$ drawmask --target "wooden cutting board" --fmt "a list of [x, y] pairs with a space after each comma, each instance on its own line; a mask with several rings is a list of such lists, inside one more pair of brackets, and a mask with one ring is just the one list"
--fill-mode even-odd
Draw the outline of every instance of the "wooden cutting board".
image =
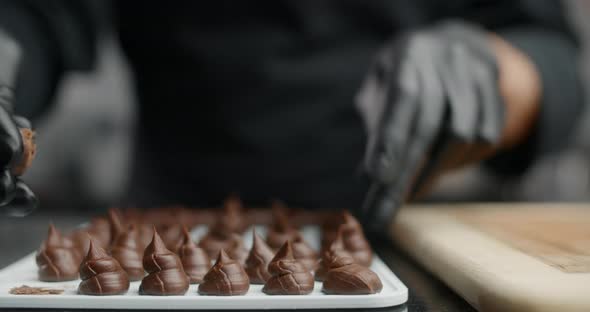
[[391, 229], [392, 238], [408, 253], [457, 292], [475, 307], [482, 311], [590, 311], [590, 204], [455, 204], [451, 205], [415, 205], [402, 208]]

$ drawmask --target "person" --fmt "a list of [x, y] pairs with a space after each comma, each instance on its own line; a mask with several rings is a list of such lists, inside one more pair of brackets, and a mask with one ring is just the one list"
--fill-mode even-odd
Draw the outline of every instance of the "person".
[[[582, 89], [576, 65], [578, 43], [566, 20], [560, 1], [479, 1], [475, 0], [431, 1], [223, 1], [113, 1], [118, 39], [133, 71], [139, 103], [137, 135], [128, 201], [140, 205], [154, 205], [174, 202], [189, 205], [212, 205], [231, 192], [238, 192], [247, 202], [260, 203], [276, 197], [297, 206], [351, 209], [360, 215], [368, 230], [383, 231], [401, 204], [426, 192], [437, 176], [455, 168], [482, 161], [495, 172], [515, 175], [524, 171], [537, 156], [561, 148], [583, 106]], [[35, 119], [45, 112], [61, 76], [70, 71], [92, 69], [97, 35], [92, 1], [0, 1], [0, 90], [2, 105], [0, 124], [6, 134], [17, 125], [13, 114]], [[11, 159], [21, 148], [17, 137], [0, 136], [2, 165], [9, 169]], [[3, 204], [15, 196], [14, 191], [27, 187], [17, 178], [6, 173], [0, 186]]]

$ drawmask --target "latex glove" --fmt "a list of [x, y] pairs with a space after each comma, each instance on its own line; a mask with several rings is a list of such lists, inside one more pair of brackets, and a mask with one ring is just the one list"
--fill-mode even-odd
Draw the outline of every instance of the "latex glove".
[[[357, 106], [364, 120], [368, 133], [368, 144], [363, 167], [371, 179], [372, 183], [361, 212], [366, 227], [371, 231], [384, 231], [390, 225], [397, 209], [434, 175], [434, 168], [446, 167], [439, 162], [448, 160], [449, 148], [458, 144], [490, 146], [499, 141], [503, 124], [504, 106], [498, 87], [498, 72], [492, 48], [489, 43], [489, 35], [473, 26], [458, 22], [445, 22], [434, 27], [405, 34], [385, 47], [379, 54], [369, 73], [357, 98]], [[470, 158], [465, 153], [468, 149], [461, 149], [455, 157]]]
[[[20, 50], [17, 43], [0, 30], [0, 169], [0, 214], [19, 216], [27, 215], [37, 207], [38, 202], [35, 196], [28, 186], [19, 178], [29, 164], [22, 161], [30, 162], [32, 155], [27, 155], [31, 150], [25, 150], [23, 131], [32, 134], [30, 123], [25, 118], [12, 115], [13, 93], [13, 88], [20, 58]], [[34, 141], [32, 146], [34, 154]]]

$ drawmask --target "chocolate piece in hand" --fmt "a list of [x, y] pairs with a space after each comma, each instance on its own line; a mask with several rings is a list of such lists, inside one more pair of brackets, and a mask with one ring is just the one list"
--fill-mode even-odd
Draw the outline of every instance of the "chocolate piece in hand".
[[32, 129], [26, 128], [18, 128], [21, 135], [23, 146], [23, 150], [21, 158], [16, 165], [11, 168], [12, 174], [16, 176], [20, 176], [24, 174], [26, 170], [30, 167], [36, 154], [35, 133]]
[[144, 277], [139, 288], [140, 295], [155, 295], [159, 296], [176, 295], [181, 295], [185, 294], [189, 287], [189, 279], [184, 270], [181, 262], [178, 256], [166, 248], [164, 243], [154, 228], [152, 241], [145, 250], [143, 260], [143, 266], [148, 275]]
[[192, 240], [186, 227], [183, 227], [183, 241], [178, 252], [184, 269], [190, 280], [191, 284], [201, 283], [204, 276], [209, 270], [211, 261], [207, 254], [203, 249], [196, 246]]
[[80, 276], [82, 280], [77, 290], [81, 294], [102, 296], [123, 294], [128, 291], [130, 283], [127, 275], [116, 259], [110, 256], [100, 247], [91, 240], [89, 246], [88, 253], [80, 266]]
[[294, 240], [299, 234], [297, 230], [291, 225], [288, 219], [286, 212], [286, 208], [281, 202], [275, 201], [272, 207], [273, 220], [267, 234], [267, 242], [270, 248], [275, 249], [279, 249], [286, 241], [290, 240]]
[[73, 280], [78, 279], [78, 269], [81, 260], [77, 252], [69, 243], [65, 243], [64, 239], [54, 225], [50, 223], [47, 238], [42, 244], [36, 255], [36, 261], [38, 268], [38, 276], [41, 281], [53, 282]]
[[382, 283], [378, 276], [371, 270], [364, 266], [357, 264], [351, 256], [345, 253], [333, 252], [328, 259], [330, 269], [326, 274], [323, 283], [323, 292], [329, 294], [354, 295], [374, 294], [380, 292], [383, 287]]
[[358, 264], [369, 267], [372, 261], [373, 252], [367, 239], [365, 238], [361, 224], [348, 212], [346, 210], [343, 214], [344, 223], [340, 225], [339, 231], [342, 231], [342, 238], [344, 247]]
[[110, 227], [110, 237], [111, 239], [110, 243], [111, 245], [114, 241], [120, 234], [125, 232], [125, 227], [122, 214], [119, 209], [115, 208], [111, 208], [109, 209], [108, 210], [108, 219]]
[[318, 256], [316, 252], [307, 244], [299, 233], [292, 242], [292, 247], [294, 258], [303, 264], [311, 271], [316, 271], [318, 264]]
[[314, 279], [310, 271], [301, 263], [294, 258], [290, 241], [287, 241], [277, 253], [268, 266], [268, 270], [271, 276], [265, 284], [262, 290], [265, 293], [271, 295], [303, 295], [311, 293], [314, 287]]
[[214, 265], [204, 277], [203, 282], [199, 285], [198, 292], [202, 295], [228, 296], [245, 295], [249, 289], [250, 284], [248, 276], [241, 265], [236, 261], [230, 258], [224, 250], [221, 250]]
[[251, 284], [263, 284], [269, 279], [271, 275], [268, 271], [268, 266], [274, 255], [272, 251], [268, 246], [257, 234], [255, 230], [253, 232], [253, 244], [251, 249], [245, 262], [245, 270], [249, 277]]
[[140, 249], [138, 242], [138, 233], [136, 225], [132, 224], [128, 226], [127, 231], [119, 235], [114, 242], [111, 251], [111, 255], [116, 259], [127, 274], [131, 281], [136, 281], [142, 279], [145, 274], [142, 262], [143, 253], [143, 249]]

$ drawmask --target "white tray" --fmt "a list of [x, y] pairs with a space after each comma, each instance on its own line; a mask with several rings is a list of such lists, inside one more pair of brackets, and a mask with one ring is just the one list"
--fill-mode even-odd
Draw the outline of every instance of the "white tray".
[[[30, 308], [103, 309], [192, 309], [196, 310], [209, 309], [306, 309], [329, 308], [376, 308], [400, 305], [406, 302], [408, 297], [408, 289], [386, 265], [375, 255], [371, 269], [377, 273], [383, 284], [381, 293], [369, 295], [327, 295], [321, 292], [322, 282], [316, 282], [312, 293], [308, 295], [296, 296], [272, 296], [264, 294], [261, 290], [263, 285], [251, 285], [247, 294], [243, 296], [222, 297], [218, 296], [202, 296], [197, 293], [198, 285], [191, 285], [185, 296], [139, 296], [138, 291], [140, 281], [132, 282], [128, 294], [113, 296], [90, 296], [77, 294], [77, 288], [80, 280], [52, 283], [39, 281], [37, 277], [37, 267], [35, 263], [35, 255], [32, 253], [0, 271], [0, 308]], [[33, 287], [44, 287], [65, 289], [64, 293], [59, 295], [15, 295], [9, 294], [10, 288], [25, 285]], [[301, 230], [304, 237], [315, 249], [319, 244], [319, 230], [315, 227], [306, 227]], [[203, 227], [199, 227], [192, 232], [193, 239], [198, 240], [207, 230]], [[251, 246], [251, 229], [245, 233], [245, 242], [247, 248]], [[256, 227], [257, 232], [264, 236], [265, 229], [261, 227]]]

